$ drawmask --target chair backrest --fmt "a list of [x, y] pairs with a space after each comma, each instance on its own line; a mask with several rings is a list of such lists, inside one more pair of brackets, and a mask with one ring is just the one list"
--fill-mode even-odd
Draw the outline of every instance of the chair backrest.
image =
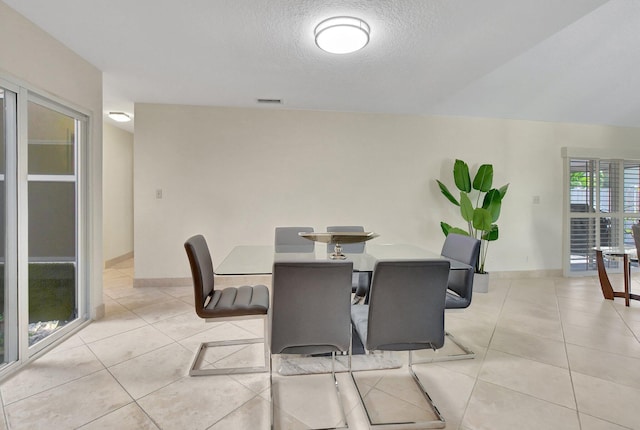
[[200, 317], [206, 317], [200, 314], [204, 308], [205, 301], [214, 291], [214, 276], [213, 265], [207, 243], [203, 235], [195, 235], [187, 240], [184, 245], [190, 264], [194, 286], [194, 292], [196, 312]]
[[353, 266], [352, 262], [342, 261], [279, 261], [274, 263], [272, 279], [272, 297], [271, 350], [273, 354], [287, 353], [302, 354], [323, 353], [349, 350], [351, 338], [350, 313], [351, 282]]
[[640, 221], [639, 223], [633, 224], [632, 225], [632, 234], [634, 238], [637, 254], [637, 255], [640, 260]]
[[432, 348], [439, 348], [443, 346], [445, 336], [444, 323], [445, 299], [450, 262], [442, 259], [425, 259], [421, 260], [380, 260], [375, 264], [370, 292], [367, 333], [365, 347], [369, 350], [408, 350]]
[[[363, 232], [365, 231], [363, 226], [328, 226], [326, 230], [328, 232]], [[341, 244], [343, 254], [344, 253], [364, 253], [365, 245], [364, 241], [359, 243], [347, 244]], [[327, 252], [329, 253], [333, 252], [335, 247], [335, 243], [327, 243]]]
[[275, 252], [280, 253], [312, 252], [314, 252], [315, 242], [312, 241], [299, 236], [298, 233], [301, 232], [311, 233], [315, 230], [311, 227], [275, 227]]
[[448, 288], [460, 296], [469, 301], [467, 305], [471, 303], [473, 284], [473, 276], [478, 263], [481, 241], [472, 237], [451, 233], [446, 238], [441, 253], [442, 256], [462, 262], [471, 266], [471, 270], [452, 270], [449, 277]]

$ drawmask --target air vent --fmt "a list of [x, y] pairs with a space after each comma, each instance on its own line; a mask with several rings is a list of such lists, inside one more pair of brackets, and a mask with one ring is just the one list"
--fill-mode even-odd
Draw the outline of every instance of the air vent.
[[282, 104], [282, 100], [280, 99], [264, 99], [261, 98], [257, 99], [257, 102], [263, 104]]

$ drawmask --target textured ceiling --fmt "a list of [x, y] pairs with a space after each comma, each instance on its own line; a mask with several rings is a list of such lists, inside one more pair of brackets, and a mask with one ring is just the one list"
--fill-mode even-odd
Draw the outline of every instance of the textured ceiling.
[[[8, 4], [104, 72], [104, 110], [133, 112], [134, 102], [346, 111], [473, 116], [604, 124], [640, 127], [640, 0], [356, 0], [121, 0], [99, 1], [73, 0], [3, 0]], [[328, 54], [314, 46], [313, 29], [323, 18], [347, 14], [364, 19], [371, 27], [371, 42], [361, 51], [348, 55]], [[283, 99], [283, 106], [257, 105], [257, 98]]]

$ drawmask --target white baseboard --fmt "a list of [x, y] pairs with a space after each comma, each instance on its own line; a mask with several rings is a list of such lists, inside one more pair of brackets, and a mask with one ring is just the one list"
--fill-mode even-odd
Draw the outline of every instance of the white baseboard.
[[495, 279], [530, 278], [563, 277], [562, 269], [551, 269], [549, 270], [541, 270], [519, 271], [491, 271], [490, 276]]
[[109, 260], [105, 261], [104, 266], [105, 269], [112, 267], [117, 264], [132, 258], [134, 257], [134, 255], [133, 251]]

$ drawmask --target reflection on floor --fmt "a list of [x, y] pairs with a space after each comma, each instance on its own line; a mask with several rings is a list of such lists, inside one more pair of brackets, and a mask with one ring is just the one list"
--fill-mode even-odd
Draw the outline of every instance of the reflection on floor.
[[[613, 302], [603, 300], [596, 278], [547, 278], [539, 279], [492, 279], [489, 294], [475, 294], [470, 309], [446, 314], [446, 328], [478, 354], [474, 360], [420, 364], [413, 367], [446, 420], [448, 429], [474, 430], [577, 429], [640, 429], [640, 414], [636, 412], [640, 399], [640, 303], [633, 301], [628, 309], [621, 298]], [[190, 377], [185, 374], [199, 342], [240, 336], [253, 337], [262, 335], [261, 323], [205, 323], [194, 315], [190, 287], [132, 288], [133, 264], [132, 260], [105, 271], [104, 295], [107, 317], [91, 324], [51, 352], [31, 364], [0, 386], [3, 413], [0, 417], [0, 429], [269, 429], [269, 377], [265, 374], [226, 376]], [[310, 377], [280, 377], [276, 395], [276, 418], [282, 428], [297, 429], [338, 420], [340, 416], [330, 378], [324, 374]], [[376, 415], [393, 415], [403, 411], [418, 412], [409, 388], [398, 382], [393, 369], [364, 375]], [[351, 429], [367, 429], [366, 418], [347, 374], [338, 374], [343, 402]], [[222, 351], [207, 358], [210, 362], [252, 363], [262, 353], [259, 347]], [[639, 275], [634, 275], [634, 287], [638, 287]]]

